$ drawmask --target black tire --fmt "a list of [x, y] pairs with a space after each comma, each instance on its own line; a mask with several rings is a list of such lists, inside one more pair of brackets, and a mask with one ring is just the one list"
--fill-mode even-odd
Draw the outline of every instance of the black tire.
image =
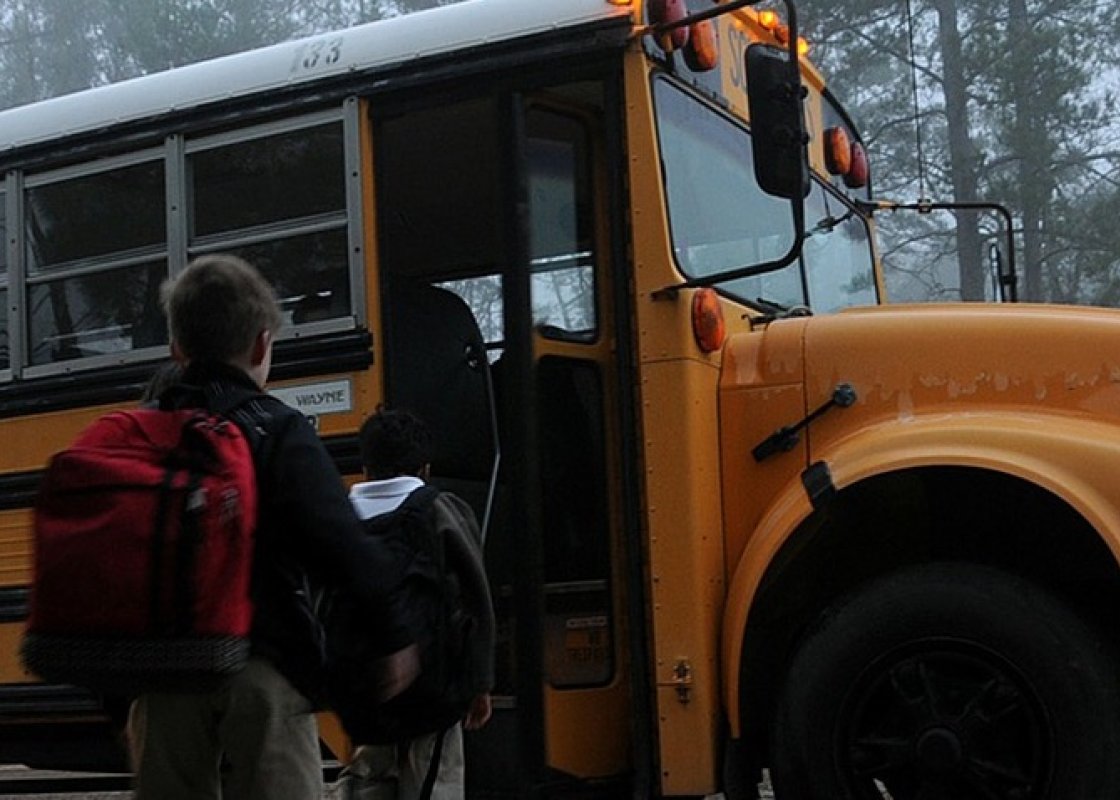
[[822, 615], [795, 653], [778, 701], [771, 741], [772, 778], [777, 800], [844, 800], [851, 798], [882, 800], [1059, 800], [1120, 798], [1120, 697], [1116, 664], [1098, 635], [1059, 600], [1032, 583], [992, 569], [966, 564], [930, 564], [905, 569], [861, 588]]

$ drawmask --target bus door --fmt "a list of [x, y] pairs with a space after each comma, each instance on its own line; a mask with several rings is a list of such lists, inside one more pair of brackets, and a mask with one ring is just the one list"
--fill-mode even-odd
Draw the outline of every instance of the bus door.
[[374, 344], [383, 362], [387, 404], [416, 410], [434, 428], [433, 482], [470, 502], [483, 526], [485, 557], [498, 619], [494, 718], [484, 730], [467, 736], [467, 783], [472, 792], [521, 791], [540, 782], [619, 777], [631, 768], [629, 689], [620, 558], [619, 437], [610, 291], [603, 119], [605, 83], [587, 79], [523, 93], [500, 93], [468, 99], [433, 98], [423, 107], [372, 110], [382, 341]]

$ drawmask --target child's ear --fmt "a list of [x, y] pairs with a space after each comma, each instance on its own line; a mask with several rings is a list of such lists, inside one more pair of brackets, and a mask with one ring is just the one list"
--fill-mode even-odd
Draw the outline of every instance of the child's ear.
[[253, 344], [250, 361], [251, 365], [255, 367], [261, 365], [269, 355], [273, 340], [271, 331], [265, 329], [258, 334]]

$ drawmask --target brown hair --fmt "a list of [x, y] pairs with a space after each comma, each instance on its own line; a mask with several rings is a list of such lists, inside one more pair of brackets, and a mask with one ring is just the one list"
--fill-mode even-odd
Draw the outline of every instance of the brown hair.
[[280, 329], [283, 319], [272, 289], [268, 283], [253, 266], [240, 258], [226, 254], [212, 254], [194, 259], [183, 272], [163, 285], [162, 298], [172, 340], [188, 360], [234, 361], [249, 351], [258, 335], [265, 329], [274, 334]]

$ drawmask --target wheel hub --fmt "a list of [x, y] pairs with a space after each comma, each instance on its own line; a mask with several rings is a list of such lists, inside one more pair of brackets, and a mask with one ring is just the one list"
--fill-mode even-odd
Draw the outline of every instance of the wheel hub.
[[932, 772], [942, 774], [959, 771], [964, 759], [964, 748], [960, 737], [951, 729], [944, 727], [935, 727], [921, 734], [916, 744], [916, 752], [919, 765]]
[[1000, 656], [975, 643], [933, 638], [918, 640], [874, 662], [855, 684], [842, 712], [838, 746], [839, 762], [848, 775], [849, 797], [882, 797], [874, 786], [884, 787], [894, 797], [1019, 800], [1041, 796], [1049, 767], [1049, 753], [1053, 737], [1048, 720], [1029, 684], [1020, 678], [1017, 670]]

